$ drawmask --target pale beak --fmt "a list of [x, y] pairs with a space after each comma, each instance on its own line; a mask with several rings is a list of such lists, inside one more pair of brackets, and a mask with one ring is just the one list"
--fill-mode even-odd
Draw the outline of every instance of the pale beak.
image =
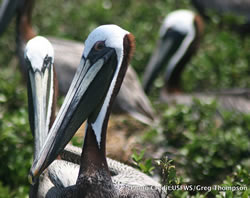
[[[34, 142], [35, 148], [34, 157], [36, 158], [41, 150], [44, 143], [48, 134], [51, 116], [54, 91], [54, 84], [53, 65], [52, 58], [47, 56], [44, 61], [41, 72], [40, 70], [33, 70], [31, 66], [29, 67], [28, 72], [28, 89], [29, 111], [29, 118], [31, 130], [34, 137]], [[31, 64], [27, 58], [27, 65]]]

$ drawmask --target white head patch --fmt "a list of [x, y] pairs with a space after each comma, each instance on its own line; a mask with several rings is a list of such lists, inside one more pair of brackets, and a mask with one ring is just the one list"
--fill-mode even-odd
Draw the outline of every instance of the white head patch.
[[25, 58], [28, 58], [34, 71], [37, 70], [42, 70], [42, 68], [44, 60], [45, 57], [48, 56], [52, 58], [52, 64], [54, 61], [54, 50], [50, 42], [44, 37], [40, 36], [37, 36], [30, 40], [29, 40], [26, 46], [25, 51]]
[[87, 56], [94, 45], [97, 41], [105, 41], [105, 45], [108, 47], [114, 48], [116, 51], [119, 60], [122, 53], [123, 55], [123, 40], [125, 35], [130, 33], [116, 25], [102, 25], [93, 30], [85, 42], [85, 46], [83, 54], [84, 57], [88, 57]]
[[162, 37], [165, 33], [167, 29], [172, 28], [184, 34], [186, 34], [191, 31], [193, 31], [194, 25], [194, 21], [195, 13], [189, 10], [179, 10], [172, 12], [165, 18], [162, 26], [160, 30], [160, 36]]

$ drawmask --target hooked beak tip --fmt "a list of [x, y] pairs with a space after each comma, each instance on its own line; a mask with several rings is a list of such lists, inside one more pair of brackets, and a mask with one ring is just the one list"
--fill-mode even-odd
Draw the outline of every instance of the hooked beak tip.
[[28, 180], [31, 185], [34, 185], [36, 182], [36, 178], [38, 174], [38, 173], [37, 169], [33, 174], [33, 171], [30, 171], [28, 176]]
[[34, 178], [32, 174], [33, 173], [29, 173], [28, 178], [29, 183], [32, 185], [34, 185], [35, 181], [34, 183]]

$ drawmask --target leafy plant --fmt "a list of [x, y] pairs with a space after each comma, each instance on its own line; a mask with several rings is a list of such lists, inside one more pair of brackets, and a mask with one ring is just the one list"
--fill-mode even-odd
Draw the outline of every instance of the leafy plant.
[[241, 159], [248, 156], [250, 147], [249, 140], [249, 135], [247, 130], [244, 130], [239, 126], [248, 125], [249, 117], [244, 115], [240, 116], [234, 113], [224, 112], [221, 113], [223, 120], [217, 113], [217, 105], [213, 101], [211, 104], [203, 103], [197, 100], [194, 100], [194, 104], [190, 107], [179, 105], [175, 108], [169, 108], [165, 111], [163, 122], [162, 122], [168, 146], [172, 146], [178, 148], [179, 153], [177, 155], [175, 161], [178, 162], [178, 167], [182, 167], [185, 171], [189, 179], [191, 179], [191, 183], [206, 184], [212, 184], [215, 177], [218, 182], [227, 174], [231, 172], [232, 170]]
[[[215, 197], [221, 198], [225, 197], [232, 198], [248, 198], [250, 194], [250, 175], [249, 171], [240, 165], [237, 165], [232, 175], [227, 177], [223, 182], [222, 184], [216, 186], [216, 190], [213, 190], [212, 193], [217, 196]], [[227, 189], [228, 190], [223, 190], [223, 189]], [[220, 193], [223, 192], [225, 193]]]
[[135, 166], [141, 171], [144, 173], [149, 174], [147, 175], [151, 175], [153, 174], [153, 170], [156, 168], [153, 166], [152, 159], [144, 159], [144, 157], [145, 149], [143, 150], [138, 153], [134, 150], [133, 154], [131, 155], [133, 156], [131, 156]]
[[176, 186], [180, 184], [180, 180], [177, 176], [176, 173], [176, 169], [174, 165], [173, 164], [173, 160], [170, 160], [166, 157], [162, 157], [161, 159], [157, 160], [156, 161], [156, 167], [160, 169], [160, 174], [162, 189], [166, 191], [166, 196], [167, 196], [172, 192], [171, 188], [169, 189], [168, 190], [168, 186]]

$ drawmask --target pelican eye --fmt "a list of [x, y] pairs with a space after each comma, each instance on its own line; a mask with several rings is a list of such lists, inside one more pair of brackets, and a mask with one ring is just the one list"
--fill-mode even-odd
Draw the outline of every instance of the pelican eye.
[[95, 43], [94, 49], [97, 51], [98, 51], [102, 50], [105, 46], [105, 42], [103, 41], [99, 41]]

